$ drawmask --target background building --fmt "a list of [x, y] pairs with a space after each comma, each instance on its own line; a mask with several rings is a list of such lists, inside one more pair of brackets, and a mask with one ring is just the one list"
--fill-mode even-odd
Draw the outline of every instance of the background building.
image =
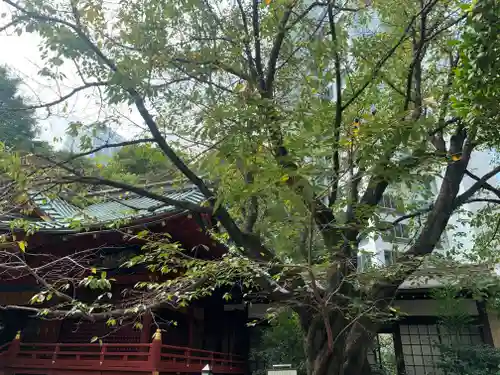
[[[108, 127], [103, 126], [93, 128], [92, 131], [88, 130], [83, 130], [77, 137], [73, 137], [67, 134], [64, 139], [63, 144], [63, 149], [73, 153], [77, 153], [82, 151], [81, 143], [86, 137], [90, 138], [91, 146], [92, 148], [96, 148], [125, 141], [126, 139]], [[107, 158], [111, 157], [120, 150], [119, 146], [114, 148], [106, 148], [95, 153], [89, 155], [90, 158], [101, 157]]]

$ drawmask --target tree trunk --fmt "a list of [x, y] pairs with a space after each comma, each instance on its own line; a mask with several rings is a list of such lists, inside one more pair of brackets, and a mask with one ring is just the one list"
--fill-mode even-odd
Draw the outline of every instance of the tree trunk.
[[344, 319], [341, 314], [332, 313], [329, 318], [329, 322], [328, 327], [325, 323], [325, 319], [318, 314], [311, 315], [303, 312], [299, 315], [305, 338], [304, 343], [304, 348], [306, 356], [308, 375], [372, 375], [371, 368], [367, 360], [367, 350], [370, 341], [363, 335], [357, 335], [355, 345], [353, 342], [356, 332], [351, 326], [350, 322]]

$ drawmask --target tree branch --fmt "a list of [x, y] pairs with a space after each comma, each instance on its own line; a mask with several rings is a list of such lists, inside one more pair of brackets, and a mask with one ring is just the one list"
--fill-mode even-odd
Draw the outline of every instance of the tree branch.
[[108, 86], [110, 82], [91, 82], [75, 88], [68, 93], [53, 101], [42, 104], [10, 109], [13, 110], [18, 110], [16, 111], [25, 110], [31, 110], [35, 109], [48, 108], [56, 105], [61, 103], [70, 98], [77, 93], [88, 88], [95, 87]]
[[252, 24], [254, 41], [255, 57], [255, 65], [258, 77], [259, 77], [259, 82], [261, 90], [265, 90], [265, 83], [264, 79], [262, 59], [261, 52], [260, 29], [259, 10], [259, 0], [252, 0]]
[[476, 181], [481, 182], [482, 186], [482, 188], [491, 192], [500, 198], [500, 189], [496, 188], [490, 184], [486, 182], [481, 180], [482, 179], [472, 173], [468, 170], [466, 170], [465, 173], [467, 176], [475, 180]]
[[13, 26], [14, 26], [19, 23], [26, 19], [26, 17], [17, 17], [10, 22], [0, 27], [0, 32], [2, 32]]
[[435, 30], [426, 37], [426, 41], [430, 41], [432, 40], [440, 34], [445, 31], [456, 25], [467, 18], [468, 14], [466, 13], [454, 20], [448, 23], [448, 24], [437, 30]]
[[186, 64], [203, 65], [214, 66], [212, 67], [218, 68], [241, 79], [245, 81], [251, 81], [250, 77], [245, 74], [246, 73], [241, 72], [230, 66], [225, 64], [218, 60], [212, 60], [198, 61], [192, 60], [185, 58], [180, 57], [172, 58], [172, 62], [173, 61]]
[[[63, 161], [57, 163], [53, 166], [61, 166], [81, 157], [87, 156], [100, 151], [104, 149], [121, 147], [139, 144], [144, 143], [151, 143], [156, 141], [151, 138], [142, 138], [144, 139], [139, 139], [127, 141], [116, 143], [107, 143], [103, 145], [88, 151], [79, 153], [73, 155], [69, 158]], [[36, 154], [34, 155], [40, 157], [40, 156]]]
[[448, 121], [445, 121], [446, 114], [448, 110], [450, 96], [453, 83], [454, 75], [455, 75], [454, 70], [458, 63], [459, 57], [458, 53], [456, 58], [454, 59], [450, 51], [449, 60], [450, 65], [446, 84], [444, 90], [443, 96], [441, 100], [441, 104], [438, 119], [438, 124], [437, 129], [430, 134], [431, 142], [437, 150], [444, 154], [446, 153], [446, 145], [443, 136], [443, 132], [444, 128], [446, 128]]
[[397, 220], [392, 221], [391, 225], [395, 226], [396, 225], [401, 222], [412, 218], [420, 216], [431, 211], [434, 206], [435, 205], [429, 205], [428, 207], [418, 210], [412, 213], [403, 215], [396, 219]]
[[194, 204], [188, 201], [182, 201], [169, 198], [162, 195], [151, 192], [142, 188], [131, 185], [121, 182], [111, 180], [100, 177], [74, 176], [64, 176], [60, 179], [65, 183], [85, 183], [95, 185], [102, 185], [116, 188], [135, 193], [141, 196], [153, 199], [168, 205], [195, 212], [210, 214], [212, 213], [212, 209]]
[[279, 23], [278, 32], [275, 39], [271, 50], [269, 59], [267, 67], [267, 72], [265, 81], [266, 87], [266, 94], [269, 98], [273, 96], [273, 84], [275, 79], [277, 62], [279, 57], [282, 44], [286, 34], [287, 29], [286, 27], [296, 1], [294, 0], [290, 4], [286, 6], [284, 14]]
[[[485, 187], [485, 183], [487, 183], [487, 181], [498, 173], [500, 173], [500, 165], [484, 175], [479, 179], [467, 190], [459, 196], [456, 199], [459, 204], [462, 204], [469, 200], [478, 190]], [[465, 171], [464, 169], [464, 173], [466, 173]]]
[[247, 57], [251, 74], [255, 79], [258, 76], [262, 76], [258, 73], [258, 69], [256, 66], [256, 61], [254, 61], [250, 47], [250, 34], [247, 17], [241, 0], [237, 0], [237, 2], [240, 12], [244, 30], [245, 34], [244, 42], [245, 53]]
[[[125, 81], [122, 85], [124, 90], [129, 94], [141, 116], [149, 129], [158, 146], [172, 163], [188, 180], [194, 184], [207, 199], [212, 206], [217, 198], [200, 177], [195, 174], [182, 160], [170, 146], [162, 135], [157, 124], [150, 113], [147, 109], [144, 100], [130, 80], [127, 74], [120, 71], [114, 61], [107, 57], [96, 44], [92, 42], [86, 34], [78, 27], [71, 23], [56, 17], [48, 16], [27, 10], [10, 0], [5, 0], [5, 2], [24, 14], [32, 18], [40, 20], [44, 22], [51, 22], [64, 25], [75, 31], [75, 32], [96, 56], [99, 60], [113, 72], [120, 75]], [[261, 241], [256, 238], [245, 235], [238, 227], [224, 206], [222, 204], [217, 207], [214, 213], [224, 227], [235, 244], [243, 249], [247, 250], [254, 259], [269, 260], [273, 259], [273, 254], [266, 248], [262, 245]], [[223, 64], [216, 61], [205, 62], [222, 68]], [[240, 74], [225, 66], [225, 70], [236, 75]], [[120, 183], [113, 181], [114, 186]], [[199, 208], [190, 206], [193, 209], [199, 210]], [[244, 80], [249, 78], [243, 75]], [[171, 204], [165, 201], [163, 196], [162, 201]], [[141, 190], [140, 194], [146, 190]]]
[[84, 176], [76, 170], [70, 167], [66, 166], [66, 162], [61, 163], [56, 162], [49, 158], [43, 155], [36, 155], [39, 157], [51, 163], [55, 167], [59, 167], [74, 175], [61, 177], [61, 182], [66, 183], [86, 183], [94, 185], [108, 186], [135, 193], [141, 196], [147, 197], [165, 204], [195, 212], [212, 214], [212, 209], [194, 204], [188, 201], [181, 201], [169, 198], [159, 194], [154, 193], [145, 189], [122, 182], [111, 180], [105, 178], [92, 176]]
[[334, 48], [334, 61], [336, 85], [336, 105], [335, 118], [333, 126], [334, 143], [333, 148], [333, 180], [332, 190], [329, 199], [329, 206], [333, 205], [337, 201], [338, 187], [340, 176], [340, 160], [339, 156], [340, 138], [340, 132], [342, 121], [342, 89], [341, 64], [338, 46], [336, 27], [331, 2], [327, 9], [330, 29], [331, 37]]

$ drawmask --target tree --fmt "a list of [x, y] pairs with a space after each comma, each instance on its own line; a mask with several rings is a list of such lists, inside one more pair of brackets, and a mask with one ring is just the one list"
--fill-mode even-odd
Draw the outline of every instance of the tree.
[[258, 342], [253, 345], [250, 354], [250, 360], [258, 366], [257, 370], [251, 372], [256, 375], [265, 375], [268, 369], [271, 369], [273, 365], [287, 363], [291, 364], [293, 369], [296, 369], [299, 375], [305, 375], [306, 371], [304, 352], [302, 342], [302, 334], [299, 321], [298, 316], [291, 311], [285, 311], [280, 314], [273, 321], [271, 327], [260, 327], [260, 334], [257, 338]]
[[[106, 147], [151, 143], [160, 150], [188, 183], [195, 185], [207, 200], [199, 206], [154, 195], [159, 201], [192, 211], [214, 214], [219, 230], [209, 233], [228, 246], [229, 254], [217, 263], [204, 261], [179, 264], [185, 271], [176, 280], [176, 295], [182, 303], [207, 293], [215, 286], [229, 285], [243, 279], [245, 287], [279, 305], [292, 308], [299, 317], [304, 337], [308, 374], [369, 374], [366, 356], [369, 342], [383, 321], [394, 314], [389, 307], [399, 285], [408, 278], [445, 272], [457, 264], [441, 258], [436, 267], [423, 269], [453, 214], [469, 202], [486, 201], [488, 217], [498, 219], [499, 190], [487, 181], [500, 171], [499, 164], [483, 176], [477, 176], [467, 169], [474, 150], [498, 146], [498, 76], [492, 68], [498, 63], [498, 8], [493, 0], [475, 2], [439, 0], [379, 1], [368, 4], [292, 0], [219, 2], [188, 0], [168, 3], [160, 0], [124, 1], [111, 10], [104, 1], [26, 1], [2, 0], [13, 9], [12, 29], [39, 33], [43, 39], [44, 74], [60, 80], [54, 73], [67, 59], [77, 65], [82, 84], [52, 103], [39, 103], [39, 107], [54, 107], [81, 90], [104, 89], [107, 106], [129, 102], [144, 120], [145, 129], [139, 138]], [[362, 236], [380, 235], [405, 219], [413, 226], [414, 238], [394, 265], [358, 272], [357, 257]], [[46, 181], [68, 187], [76, 183], [116, 187], [150, 197], [152, 193], [138, 186], [95, 173], [84, 173], [53, 160], [55, 177]], [[426, 199], [403, 201], [405, 214], [389, 224], [382, 222], [378, 204], [389, 188], [411, 196], [416, 191]], [[166, 254], [176, 254], [166, 239], [156, 238], [145, 247], [146, 255], [129, 260], [129, 264], [144, 262], [161, 271]], [[81, 300], [75, 309], [80, 316], [106, 317], [125, 312], [120, 307], [104, 305], [87, 309]], [[176, 153], [171, 143], [182, 140], [200, 149], [189, 161]], [[6, 173], [29, 186], [34, 177], [5, 162]], [[442, 174], [438, 194], [421, 191], [426, 181]], [[152, 288], [168, 296], [174, 285], [171, 281]], [[380, 26], [378, 32], [362, 32], [376, 15]], [[460, 195], [460, 186], [466, 175], [476, 181]], [[483, 240], [482, 253], [490, 261], [498, 260]], [[333, 83], [334, 100], [325, 100], [324, 93]], [[43, 312], [59, 316], [69, 313], [61, 308]], [[471, 278], [471, 273], [454, 271], [455, 278]], [[207, 173], [202, 177], [193, 170], [195, 165]], [[484, 235], [496, 242], [496, 231]], [[38, 188], [44, 179], [35, 173]], [[187, 284], [185, 295], [178, 291]]]
[[0, 141], [4, 143], [7, 147], [26, 150], [30, 148], [31, 142], [36, 135], [36, 120], [34, 116], [34, 111], [25, 109], [28, 106], [25, 100], [18, 93], [21, 80], [12, 77], [6, 67], [0, 67]]
[[[117, 173], [127, 174], [133, 176], [137, 179], [151, 181], [162, 181], [174, 179], [178, 174], [177, 169], [173, 168], [169, 160], [159, 148], [153, 146], [149, 143], [144, 144], [140, 144], [125, 146], [118, 151], [108, 162], [107, 168], [103, 171], [107, 177], [116, 178]], [[178, 155], [183, 155], [179, 151]]]

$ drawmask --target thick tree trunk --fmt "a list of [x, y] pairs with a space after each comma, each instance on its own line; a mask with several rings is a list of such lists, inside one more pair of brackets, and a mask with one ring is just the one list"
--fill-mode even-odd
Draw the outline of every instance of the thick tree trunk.
[[[345, 320], [341, 314], [331, 314], [328, 326], [325, 324], [325, 320], [318, 313], [312, 316], [304, 312], [300, 314], [302, 327], [305, 335], [304, 346], [306, 356], [308, 375], [372, 375], [371, 369], [367, 360], [367, 349], [370, 342], [364, 335], [356, 335], [356, 331], [351, 326], [350, 322]], [[356, 340], [355, 345], [353, 340]]]

